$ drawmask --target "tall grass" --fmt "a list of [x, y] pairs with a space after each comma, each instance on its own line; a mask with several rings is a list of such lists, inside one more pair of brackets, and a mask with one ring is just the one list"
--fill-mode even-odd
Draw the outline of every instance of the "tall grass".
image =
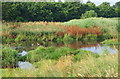
[[[69, 27], [64, 25], [60, 23], [54, 22], [25, 22], [21, 23], [17, 22], [19, 23], [3, 23], [3, 28], [4, 26], [2, 33], [3, 38], [1, 39], [3, 39], [3, 43], [10, 43], [26, 41], [53, 41], [62, 42], [62, 41], [70, 39], [71, 42], [72, 38], [74, 40], [80, 40], [84, 38], [84, 37], [89, 38], [87, 37], [88, 35], [86, 34], [92, 34], [94, 35], [89, 35], [89, 37], [93, 39], [90, 40], [96, 40], [98, 39], [94, 39], [94, 38], [96, 34], [96, 38], [97, 38], [103, 34], [100, 28], [99, 27], [95, 27], [83, 28], [75, 26], [69, 26]], [[82, 41], [86, 40], [87, 41], [90, 39], [85, 39]]]
[[54, 22], [25, 22], [27, 23], [22, 23], [20, 28], [15, 29], [15, 32], [19, 32], [17, 33], [24, 32], [30, 32], [35, 33], [48, 32], [52, 32], [61, 31], [62, 29], [62, 25], [60, 28], [60, 23]]
[[96, 58], [90, 55], [86, 56], [88, 57], [81, 60], [82, 61], [78, 61], [76, 62], [72, 61], [73, 57], [72, 55], [64, 56], [60, 58], [58, 59], [60, 60], [43, 60], [39, 62], [35, 63], [34, 62], [34, 66], [37, 68], [34, 70], [27, 70], [29, 71], [22, 70], [18, 68], [14, 69], [2, 69], [3, 73], [2, 74], [3, 77], [118, 77], [118, 58], [117, 54], [111, 55], [110, 54], [106, 55], [102, 54], [102, 55], [99, 56], [101, 57]]
[[71, 20], [67, 22], [65, 22], [62, 24], [69, 25], [74, 25], [87, 28], [93, 26], [100, 26], [98, 27], [102, 28], [103, 31], [107, 33], [108, 33], [113, 36], [117, 36], [119, 28], [118, 30], [119, 23], [118, 25], [118, 19], [117, 18], [111, 19], [113, 18], [88, 18], [86, 19], [77, 19]]

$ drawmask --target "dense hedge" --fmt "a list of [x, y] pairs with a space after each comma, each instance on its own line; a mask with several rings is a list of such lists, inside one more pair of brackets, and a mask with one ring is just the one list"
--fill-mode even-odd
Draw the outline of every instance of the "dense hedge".
[[[48, 2], [50, 3], [44, 2], [26, 2], [28, 3], [24, 2], [3, 2], [2, 5], [2, 19], [6, 21], [57, 21], [62, 22], [67, 21], [72, 19], [76, 19], [80, 18], [82, 14], [86, 12], [86, 11], [93, 10], [97, 13], [99, 17], [116, 17], [117, 15], [117, 13], [114, 7], [110, 6], [110, 4], [109, 3], [103, 3], [99, 6], [97, 6], [93, 3], [90, 3], [82, 4], [78, 2], [63, 2], [65, 3], [59, 2]], [[107, 6], [105, 5], [107, 4]]]

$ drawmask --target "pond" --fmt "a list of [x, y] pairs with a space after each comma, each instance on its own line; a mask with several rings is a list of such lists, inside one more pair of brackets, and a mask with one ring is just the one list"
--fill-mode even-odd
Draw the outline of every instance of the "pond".
[[[26, 47], [25, 45], [20, 47], [16, 47], [15, 46], [16, 50], [21, 51], [23, 52], [19, 53], [20, 56], [22, 56], [26, 55], [28, 51], [35, 49], [39, 46], [43, 46], [47, 47], [51, 46], [60, 47], [71, 47], [69, 48], [79, 49], [91, 51], [91, 52], [100, 54], [105, 52], [109, 53], [114, 54], [118, 52], [117, 45], [109, 45], [101, 44], [97, 42], [98, 43], [94, 42], [96, 43], [89, 43], [85, 44], [87, 43], [75, 42], [67, 44], [61, 43], [55, 43], [49, 42], [51, 43], [41, 44], [40, 43], [34, 44], [36, 43], [29, 44], [30, 46], [27, 45]], [[31, 63], [27, 62], [19, 61], [18, 64], [19, 68], [26, 70], [31, 69], [35, 69], [35, 68]]]
[[93, 47], [101, 43], [97, 42], [85, 42], [77, 41], [69, 43], [63, 42], [54, 42], [48, 41], [50, 42], [21, 42], [18, 44], [14, 43], [10, 44], [8, 44], [8, 46], [17, 50], [17, 51], [22, 52], [23, 50], [28, 51], [36, 49], [38, 46], [42, 46], [47, 47], [53, 46], [58, 48], [61, 47], [68, 47], [72, 48], [77, 49], [84, 47]]
[[[18, 44], [10, 44], [9, 47], [10, 47], [17, 50], [17, 51], [21, 52], [25, 51], [29, 52], [28, 51], [36, 49], [38, 46], [42, 46], [47, 47], [53, 46], [57, 48], [64, 47], [68, 47], [76, 49], [80, 49], [79, 48], [84, 50], [88, 50], [96, 53], [102, 53], [103, 51], [104, 50], [105, 50], [111, 53], [114, 52], [112, 53], [117, 52], [119, 51], [117, 49], [118, 45], [108, 45], [102, 44], [99, 42], [88, 42], [74, 41], [76, 42], [68, 43], [62, 42], [56, 43], [58, 42], [22, 42]], [[25, 53], [27, 52], [24, 52], [23, 56]]]

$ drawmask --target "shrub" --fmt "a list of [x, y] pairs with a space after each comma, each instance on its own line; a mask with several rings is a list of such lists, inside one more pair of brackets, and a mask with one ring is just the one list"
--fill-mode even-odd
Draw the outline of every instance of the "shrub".
[[15, 50], [8, 47], [3, 47], [2, 52], [2, 67], [4, 68], [9, 67], [13, 67], [17, 66], [18, 56], [18, 52]]
[[93, 10], [89, 10], [91, 11], [86, 11], [86, 13], [82, 14], [81, 18], [88, 18], [93, 17], [97, 17], [97, 13]]
[[41, 46], [36, 49], [29, 52], [28, 53], [26, 56], [26, 60], [32, 62], [37, 62], [43, 59], [49, 58], [49, 55], [53, 53], [55, 50], [55, 48], [53, 47], [46, 48]]
[[36, 62], [40, 61], [44, 59], [56, 59], [60, 58], [60, 57], [65, 55], [70, 54], [71, 51], [72, 53], [73, 49], [64, 47], [56, 49], [55, 47], [43, 47], [41, 46], [36, 49], [29, 52], [28, 53], [25, 57], [26, 57], [26, 60], [32, 62]]

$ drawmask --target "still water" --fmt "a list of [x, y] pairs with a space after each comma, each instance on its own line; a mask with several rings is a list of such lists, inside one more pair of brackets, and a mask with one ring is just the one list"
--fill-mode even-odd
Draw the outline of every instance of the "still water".
[[105, 52], [108, 53], [114, 54], [118, 52], [118, 48], [117, 50], [116, 47], [106, 46], [97, 44], [99, 45], [92, 47], [84, 47], [79, 49], [90, 51], [94, 53], [96, 53], [100, 54]]
[[[103, 45], [99, 43], [89, 44], [83, 44], [73, 43], [71, 44], [66, 44], [68, 45], [60, 44], [56, 44], [56, 47], [61, 47], [65, 46], [73, 48], [78, 49], [78, 48], [84, 50], [91, 51], [91, 52], [100, 54], [105, 52], [113, 54], [118, 53], [118, 49], [116, 48], [117, 46]], [[26, 70], [32, 69], [36, 69], [35, 68], [31, 63], [27, 62], [19, 61], [18, 64], [19, 68]], [[18, 54], [21, 56], [22, 56], [26, 55], [28, 51], [25, 51], [25, 47], [23, 51], [22, 49], [22, 52]]]

